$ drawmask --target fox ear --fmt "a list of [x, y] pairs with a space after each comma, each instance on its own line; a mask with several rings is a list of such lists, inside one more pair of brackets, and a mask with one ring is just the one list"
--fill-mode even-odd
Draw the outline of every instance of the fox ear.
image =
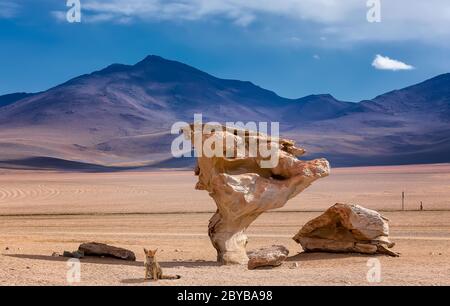
[[155, 249], [153, 252], [153, 254], [157, 254], [156, 253], [158, 250], [159, 249]]
[[147, 255], [148, 254], [148, 250], [145, 248], [143, 248], [145, 254]]

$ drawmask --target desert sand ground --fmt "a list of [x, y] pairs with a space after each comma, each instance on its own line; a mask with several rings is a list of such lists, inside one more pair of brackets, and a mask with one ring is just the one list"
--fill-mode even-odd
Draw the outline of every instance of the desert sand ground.
[[[330, 177], [321, 180], [287, 204], [283, 209], [263, 215], [249, 229], [249, 249], [281, 243], [290, 249], [290, 257], [281, 267], [269, 270], [248, 271], [245, 267], [220, 267], [215, 262], [215, 252], [206, 233], [209, 218], [216, 207], [206, 192], [193, 190], [196, 179], [191, 172], [174, 171], [109, 173], [105, 174], [59, 173], [19, 171], [0, 171], [0, 285], [68, 285], [66, 276], [69, 269], [65, 258], [51, 257], [52, 252], [74, 251], [81, 242], [98, 241], [135, 250], [138, 257], [134, 264], [114, 260], [86, 258], [81, 261], [81, 285], [346, 285], [450, 285], [450, 164], [440, 165], [352, 168], [335, 169]], [[365, 256], [356, 254], [338, 254], [302, 253], [302, 249], [291, 238], [305, 223], [336, 202], [354, 203], [382, 211], [390, 220], [392, 240], [397, 244], [394, 249], [402, 254], [399, 258]], [[143, 251], [144, 247], [159, 248], [159, 258], [166, 273], [182, 275], [180, 280], [153, 282], [143, 282]], [[381, 283], [369, 283], [366, 278], [369, 268], [367, 264], [370, 258], [377, 258], [381, 264]], [[406, 193], [406, 211], [400, 211], [402, 190]], [[424, 203], [425, 211], [417, 211], [420, 201]]]

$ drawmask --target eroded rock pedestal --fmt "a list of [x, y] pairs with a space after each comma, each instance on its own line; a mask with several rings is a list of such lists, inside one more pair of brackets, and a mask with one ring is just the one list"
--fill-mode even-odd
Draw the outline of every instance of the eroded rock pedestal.
[[357, 205], [339, 204], [335, 204], [320, 216], [308, 222], [293, 238], [296, 242], [300, 243], [305, 252], [352, 252], [368, 254], [374, 254], [378, 253], [393, 256], [398, 256], [398, 254], [388, 249], [393, 247], [394, 243], [390, 242], [389, 237], [389, 229], [388, 220], [377, 212]]
[[[217, 211], [210, 220], [208, 233], [212, 243], [217, 251], [217, 260], [224, 264], [247, 264], [248, 258], [246, 251], [247, 237], [244, 232], [250, 224], [265, 211], [283, 207], [287, 201], [297, 195], [316, 180], [329, 175], [330, 169], [328, 161], [324, 159], [309, 161], [298, 160], [296, 156], [302, 155], [305, 151], [296, 147], [294, 141], [269, 137], [263, 134], [222, 127], [209, 133], [190, 131], [191, 140], [200, 139], [204, 148], [212, 145], [217, 150], [218, 143], [225, 139], [232, 139], [223, 143], [223, 156], [199, 156], [196, 170], [199, 179], [195, 189], [208, 191], [210, 196], [214, 199], [217, 206]], [[259, 151], [253, 155], [248, 153], [255, 141], [269, 148], [276, 148], [277, 162], [271, 167], [267, 167], [268, 156], [263, 157]], [[240, 145], [245, 147], [245, 155], [235, 149]]]

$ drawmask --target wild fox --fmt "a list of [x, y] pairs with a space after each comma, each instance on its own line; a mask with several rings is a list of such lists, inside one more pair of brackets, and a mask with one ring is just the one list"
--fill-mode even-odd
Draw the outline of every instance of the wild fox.
[[144, 248], [145, 258], [145, 280], [151, 279], [157, 281], [155, 280], [163, 279], [161, 280], [167, 279], [165, 280], [174, 279], [180, 279], [180, 276], [178, 275], [171, 276], [167, 275], [163, 275], [162, 269], [156, 259], [156, 253], [158, 249], [152, 250], [148, 250]]

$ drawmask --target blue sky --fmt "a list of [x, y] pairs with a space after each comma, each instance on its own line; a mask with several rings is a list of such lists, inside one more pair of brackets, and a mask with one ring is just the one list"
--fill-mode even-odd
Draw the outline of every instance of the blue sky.
[[367, 22], [367, 0], [149, 0], [81, 0], [81, 23], [69, 23], [66, 19], [66, 0], [0, 0], [0, 94], [22, 91], [33, 92], [47, 89], [78, 75], [100, 69], [112, 63], [134, 64], [150, 53], [184, 62], [219, 77], [251, 81], [284, 97], [297, 98], [310, 94], [329, 93], [342, 100], [355, 101], [372, 98], [381, 93], [411, 85], [442, 73], [450, 72], [450, 2], [446, 0], [381, 0], [381, 23]]

